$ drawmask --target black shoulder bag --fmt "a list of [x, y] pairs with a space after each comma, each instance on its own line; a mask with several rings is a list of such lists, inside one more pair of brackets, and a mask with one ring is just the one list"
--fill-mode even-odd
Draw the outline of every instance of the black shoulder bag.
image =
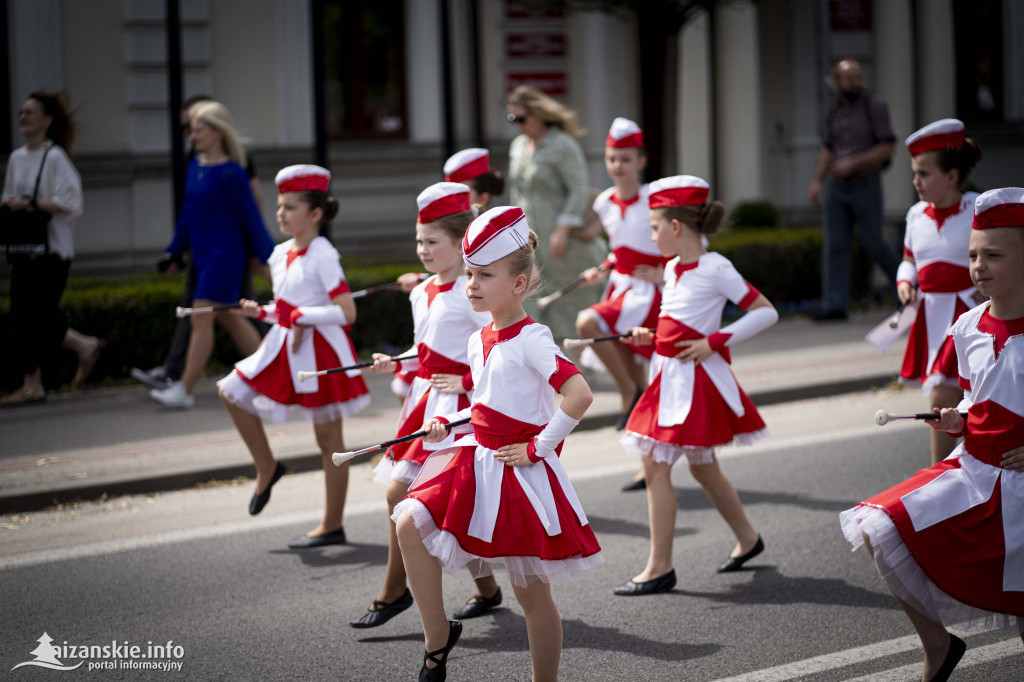
[[38, 208], [36, 203], [41, 177], [47, 156], [53, 145], [51, 144], [45, 150], [37, 176], [29, 209], [14, 212], [6, 204], [0, 205], [0, 246], [10, 261], [26, 257], [44, 255], [48, 252], [48, 228], [52, 215]]

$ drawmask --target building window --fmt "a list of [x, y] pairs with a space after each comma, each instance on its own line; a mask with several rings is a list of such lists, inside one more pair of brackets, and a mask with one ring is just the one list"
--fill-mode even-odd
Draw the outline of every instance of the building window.
[[393, 137], [404, 138], [407, 134], [404, 55], [404, 0], [336, 0], [325, 3], [324, 24], [326, 126], [329, 137], [337, 139]]
[[1005, 120], [1004, 111], [1004, 50], [1002, 12], [1002, 0], [955, 0], [953, 5], [954, 13], [956, 64], [957, 112], [958, 118], [969, 124], [979, 122], [1001, 123]]

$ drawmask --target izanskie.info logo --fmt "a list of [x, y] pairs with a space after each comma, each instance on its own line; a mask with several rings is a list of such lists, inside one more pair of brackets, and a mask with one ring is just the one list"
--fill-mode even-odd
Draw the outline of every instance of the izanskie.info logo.
[[[136, 670], [181, 671], [184, 648], [169, 641], [164, 644], [155, 644], [148, 640], [145, 646], [130, 644], [127, 640], [100, 645], [83, 645], [69, 644], [66, 640], [60, 644], [54, 644], [54, 639], [45, 632], [38, 640], [38, 646], [30, 653], [35, 659], [17, 664], [11, 670], [29, 666], [61, 671], [75, 670], [84, 665], [87, 670]], [[60, 659], [78, 659], [77, 664], [62, 663]]]

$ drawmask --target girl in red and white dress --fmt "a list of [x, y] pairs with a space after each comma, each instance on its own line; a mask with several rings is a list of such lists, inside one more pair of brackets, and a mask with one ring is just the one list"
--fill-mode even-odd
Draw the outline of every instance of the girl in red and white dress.
[[[492, 198], [504, 194], [505, 180], [501, 173], [490, 168], [488, 150], [481, 148], [469, 148], [452, 155], [445, 163], [443, 169], [446, 182], [461, 183], [470, 189], [470, 203], [477, 214], [487, 209]], [[404, 400], [416, 375], [415, 371], [410, 372], [403, 370], [397, 372], [392, 384], [392, 391]], [[404, 292], [410, 292], [425, 277], [419, 273], [405, 273], [398, 278]]]
[[283, 233], [293, 238], [278, 245], [268, 260], [275, 302], [265, 307], [244, 299], [240, 313], [275, 323], [254, 354], [236, 364], [233, 372], [218, 382], [221, 397], [257, 466], [257, 487], [250, 503], [249, 514], [258, 514], [269, 500], [272, 487], [287, 469], [272, 454], [261, 419], [279, 423], [295, 412], [312, 420], [325, 471], [326, 503], [322, 521], [311, 531], [288, 542], [291, 549], [345, 543], [342, 519], [348, 483], [348, 464], [338, 467], [331, 462], [332, 453], [343, 449], [342, 418], [359, 412], [371, 402], [368, 390], [359, 370], [298, 381], [297, 372], [332, 368], [356, 363], [355, 351], [345, 329], [355, 321], [356, 309], [334, 246], [318, 234], [319, 223], [333, 219], [339, 207], [328, 191], [330, 172], [318, 166], [300, 165], [281, 169], [275, 180], [278, 189], [277, 220]]
[[[900, 372], [901, 383], [921, 386], [932, 407], [954, 407], [963, 395], [957, 384], [957, 365], [952, 339], [947, 334], [950, 325], [961, 315], [982, 300], [971, 281], [967, 251], [977, 193], [961, 193], [971, 169], [982, 156], [973, 140], [966, 138], [963, 123], [955, 119], [943, 119], [924, 127], [907, 138], [906, 143], [912, 157], [915, 187], [921, 200], [908, 211], [904, 244], [904, 258], [898, 270], [897, 289], [901, 303], [910, 304], [920, 301]], [[939, 430], [931, 433], [931, 456], [933, 465], [948, 456], [957, 442]]]
[[970, 274], [979, 291], [991, 299], [963, 314], [951, 329], [965, 399], [955, 408], [935, 408], [941, 419], [927, 422], [935, 429], [965, 439], [949, 457], [840, 515], [844, 536], [856, 548], [866, 543], [881, 576], [902, 606], [921, 639], [926, 653], [922, 680], [946, 680], [964, 653], [967, 644], [944, 629], [952, 625], [1015, 628], [1024, 639], [1024, 390], [1024, 227], [1024, 188], [1006, 188], [987, 192], [979, 196], [969, 244]]
[[[601, 561], [600, 548], [558, 455], [563, 440], [577, 424], [593, 400], [588, 384], [555, 344], [549, 329], [531, 320], [522, 305], [531, 288], [537, 240], [519, 207], [496, 207], [472, 222], [462, 243], [467, 275], [467, 291], [473, 310], [490, 312], [493, 322], [470, 336], [468, 354], [474, 386], [473, 405], [462, 411], [429, 419], [424, 425], [427, 442], [439, 443], [449, 436], [444, 425], [468, 415], [472, 425], [458, 428], [454, 447], [433, 453], [393, 514], [411, 586], [423, 621], [426, 652], [420, 680], [444, 679], [447, 655], [461, 634], [461, 622], [446, 618], [441, 587], [442, 568], [450, 573], [466, 565], [476, 575], [490, 573], [492, 564], [504, 564], [527, 622], [534, 680], [556, 679], [562, 640], [561, 618], [552, 599], [549, 582], [588, 571]], [[556, 392], [563, 396], [559, 408], [555, 406]]]
[[[469, 187], [460, 183], [442, 182], [427, 188], [417, 198], [418, 212], [416, 228], [417, 254], [426, 269], [434, 274], [415, 287], [410, 295], [413, 315], [415, 346], [406, 355], [415, 354], [417, 359], [396, 362], [388, 355], [374, 354], [374, 371], [378, 373], [407, 372], [414, 377], [400, 417], [397, 438], [420, 430], [427, 416], [457, 412], [470, 406], [471, 382], [467, 353], [468, 338], [490, 321], [490, 315], [473, 310], [467, 296], [461, 245], [466, 229], [475, 216], [471, 208]], [[413, 599], [406, 585], [406, 573], [391, 516], [395, 506], [403, 499], [429, 453], [438, 447], [426, 446], [420, 439], [390, 447], [376, 469], [376, 481], [387, 485], [389, 528], [388, 560], [384, 584], [370, 608], [350, 624], [357, 628], [377, 627], [412, 605]], [[501, 593], [492, 575], [478, 578], [478, 595], [471, 599], [473, 617], [501, 604]]]
[[[732, 442], [744, 444], [768, 433], [753, 403], [739, 387], [729, 367], [729, 348], [774, 324], [779, 317], [767, 299], [743, 279], [727, 259], [704, 248], [701, 237], [716, 232], [725, 210], [720, 202], [708, 202], [709, 187], [704, 180], [691, 176], [677, 176], [652, 182], [649, 201], [653, 239], [662, 254], [675, 256], [668, 264], [656, 334], [643, 327], [633, 330], [634, 342], [656, 344], [650, 368], [651, 382], [631, 414], [621, 441], [628, 452], [642, 457], [647, 488], [652, 548], [644, 571], [613, 590], [617, 594], [630, 596], [670, 591], [677, 582], [671, 557], [677, 507], [670, 467], [684, 455], [691, 471], [738, 540], [729, 558], [718, 568], [719, 572], [735, 571], [763, 550], [763, 540], [748, 520], [735, 489], [719, 468], [713, 448]], [[729, 299], [747, 312], [739, 320], [720, 330], [722, 310]]]
[[[601, 266], [585, 270], [581, 276], [591, 283], [609, 276], [609, 282], [600, 302], [581, 311], [575, 322], [580, 339], [625, 332], [633, 327], [654, 327], [660, 306], [665, 264], [668, 260], [651, 241], [648, 203], [649, 185], [640, 183], [639, 174], [646, 165], [643, 134], [636, 122], [620, 117], [613, 121], [605, 143], [605, 167], [615, 185], [598, 194], [593, 206], [608, 236], [610, 253]], [[632, 344], [594, 344], [590, 348], [608, 370], [620, 392], [622, 412], [617, 428], [623, 429], [630, 412], [646, 385], [645, 364], [653, 354], [653, 346]]]

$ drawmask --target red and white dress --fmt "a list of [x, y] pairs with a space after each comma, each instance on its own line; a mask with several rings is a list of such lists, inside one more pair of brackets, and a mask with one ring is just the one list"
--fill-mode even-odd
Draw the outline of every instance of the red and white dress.
[[357, 413], [369, 404], [372, 399], [359, 369], [298, 381], [297, 372], [327, 369], [357, 363], [354, 347], [342, 325], [307, 326], [297, 350], [291, 350], [293, 336], [296, 332], [293, 322], [302, 306], [333, 306], [332, 298], [349, 291], [336, 249], [324, 237], [315, 237], [305, 250], [293, 251], [294, 239], [279, 244], [268, 259], [273, 287], [274, 303], [266, 308], [266, 319], [275, 321], [256, 352], [235, 365], [235, 369], [217, 383], [227, 399], [251, 413], [273, 422], [283, 422], [293, 413], [299, 413], [319, 424]]
[[391, 518], [397, 521], [404, 512], [410, 514], [423, 537], [424, 545], [449, 574], [466, 565], [476, 578], [491, 573], [491, 564], [504, 564], [513, 583], [524, 587], [537, 578], [546, 582], [561, 580], [589, 571], [602, 561], [600, 547], [559, 457], [551, 455], [524, 467], [508, 467], [494, 457], [497, 449], [507, 444], [525, 443], [541, 432], [554, 414], [557, 389], [579, 370], [559, 351], [548, 328], [529, 318], [497, 332], [489, 325], [470, 336], [468, 356], [475, 387], [472, 407], [443, 417], [450, 421], [470, 416], [471, 424], [454, 429], [459, 435], [453, 447], [434, 452], [426, 461], [404, 500], [397, 505]]
[[977, 193], [965, 193], [959, 203], [946, 209], [938, 209], [926, 202], [918, 202], [907, 212], [904, 253], [914, 259], [922, 301], [912, 328], [900, 371], [900, 381], [906, 385], [921, 386], [927, 396], [936, 385], [956, 386], [958, 373], [952, 339], [948, 335], [949, 328], [962, 314], [976, 305], [972, 298], [975, 292], [969, 270], [968, 245]]
[[[611, 252], [602, 265], [612, 268], [608, 284], [600, 302], [587, 308], [586, 312], [595, 320], [604, 334], [623, 333], [634, 326], [653, 327], [656, 323], [661, 300], [661, 287], [650, 282], [631, 275], [638, 265], [664, 266], [670, 259], [663, 257], [651, 238], [650, 213], [648, 206], [649, 184], [643, 184], [635, 197], [623, 200], [617, 196], [615, 186], [604, 191], [595, 199], [593, 206], [607, 233]], [[633, 351], [648, 360], [654, 352], [653, 345], [629, 345]]]
[[962, 315], [952, 329], [964, 398], [958, 409], [968, 414], [966, 436], [949, 457], [839, 515], [844, 535], [856, 550], [867, 534], [880, 575], [894, 593], [936, 622], [946, 625], [1015, 627], [1024, 633], [1024, 471], [1000, 468], [1001, 455], [1024, 444], [1024, 318], [1006, 321], [990, 316], [987, 302]]
[[[466, 294], [466, 276], [461, 276], [448, 284], [437, 284], [437, 276], [433, 275], [409, 293], [415, 328], [414, 335], [416, 359], [401, 361], [399, 371], [414, 376], [400, 416], [397, 438], [422, 430], [423, 422], [429, 417], [457, 412], [470, 406], [471, 393], [455, 394], [442, 392], [433, 388], [429, 378], [435, 374], [451, 374], [464, 375], [464, 387], [472, 389], [467, 350], [469, 336], [491, 322], [490, 314], [474, 312]], [[393, 446], [386, 452], [375, 471], [377, 481], [386, 484], [392, 480], [400, 480], [408, 484], [415, 479], [429, 452], [451, 446], [451, 436], [441, 443], [428, 444], [419, 439]]]
[[732, 442], [747, 444], [768, 433], [765, 425], [752, 402], [740, 388], [729, 366], [730, 356], [728, 348], [715, 352], [699, 364], [674, 358], [681, 350], [673, 345], [679, 341], [709, 337], [720, 329], [724, 305], [728, 299], [744, 310], [758, 298], [759, 292], [742, 278], [728, 259], [715, 252], [707, 252], [694, 263], [683, 264], [677, 256], [668, 263], [649, 376], [649, 385], [632, 411], [620, 441], [628, 453], [672, 464], [685, 454], [690, 464], [707, 464], [713, 461], [714, 448]]

